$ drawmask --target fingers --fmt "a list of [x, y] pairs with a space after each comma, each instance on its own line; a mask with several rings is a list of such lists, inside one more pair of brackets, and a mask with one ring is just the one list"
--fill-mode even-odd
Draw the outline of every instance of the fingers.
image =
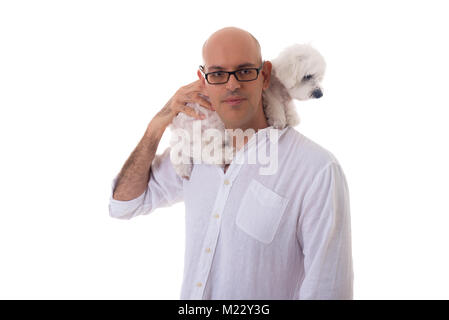
[[185, 105], [182, 105], [177, 108], [179, 112], [182, 112], [189, 116], [193, 117], [199, 120], [203, 120], [205, 117], [205, 115], [203, 114], [199, 114], [192, 108]]
[[183, 107], [183, 112], [187, 114], [192, 117], [197, 118], [199, 120], [203, 120], [205, 117], [205, 115], [200, 113], [197, 113], [193, 108], [186, 106]]
[[207, 94], [205, 86], [201, 80], [196, 80], [191, 87], [194, 91], [199, 93], [204, 96], [207, 96]]
[[205, 118], [205, 114], [198, 114], [193, 108], [186, 106], [186, 103], [197, 103], [202, 106], [212, 111], [216, 109], [212, 106], [211, 102], [206, 99], [207, 97], [204, 86], [201, 80], [197, 80], [181, 88], [176, 94], [178, 102], [174, 103], [176, 111], [176, 115], [180, 112], [195, 118], [201, 120]]
[[197, 100], [195, 101], [197, 102], [202, 106], [210, 110], [215, 111], [215, 109], [211, 103], [206, 97], [208, 97], [205, 91], [205, 88], [201, 80], [197, 80], [196, 86], [197, 90], [195, 91]]
[[215, 109], [207, 98], [207, 96], [204, 92], [200, 87], [200, 84], [197, 83], [195, 86], [189, 85], [189, 86], [185, 88], [184, 95], [185, 102], [190, 102], [197, 103], [206, 108], [212, 111], [215, 111]]
[[214, 107], [212, 105], [208, 100], [203, 97], [198, 93], [196, 98], [196, 102], [197, 102], [202, 106], [212, 111], [215, 111]]

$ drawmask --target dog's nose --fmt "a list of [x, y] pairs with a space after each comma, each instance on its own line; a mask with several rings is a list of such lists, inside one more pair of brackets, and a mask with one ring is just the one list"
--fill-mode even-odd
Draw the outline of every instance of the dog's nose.
[[312, 93], [312, 96], [315, 98], [319, 98], [323, 96], [323, 94], [321, 90], [322, 89], [317, 88], [319, 89], [315, 89]]

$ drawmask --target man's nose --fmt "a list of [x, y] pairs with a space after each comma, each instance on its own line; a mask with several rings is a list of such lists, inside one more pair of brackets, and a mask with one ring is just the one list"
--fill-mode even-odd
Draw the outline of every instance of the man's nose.
[[232, 74], [229, 79], [227, 83], [226, 84], [226, 88], [232, 91], [236, 88], [238, 88], [242, 85], [240, 83], [235, 76], [235, 74]]

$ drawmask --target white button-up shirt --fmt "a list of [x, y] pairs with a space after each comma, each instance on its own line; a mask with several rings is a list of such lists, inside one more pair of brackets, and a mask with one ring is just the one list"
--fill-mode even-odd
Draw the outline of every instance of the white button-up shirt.
[[346, 179], [342, 169], [336, 158], [328, 151], [291, 127], [278, 131], [278, 167], [274, 174], [260, 174], [261, 164], [241, 160], [249, 158], [249, 154], [262, 146], [267, 147], [274, 142], [269, 138], [268, 127], [257, 131], [237, 153], [226, 172], [219, 165], [195, 164], [189, 181], [177, 176], [170, 161], [169, 147], [160, 155], [156, 155], [151, 167], [148, 187], [144, 193], [133, 200], [121, 201], [112, 198], [117, 176], [113, 179], [109, 207], [110, 217], [128, 219], [143, 214], [148, 214], [160, 207], [168, 206], [180, 201], [185, 203], [186, 238], [184, 272], [181, 299], [353, 299], [353, 273], [349, 195]]

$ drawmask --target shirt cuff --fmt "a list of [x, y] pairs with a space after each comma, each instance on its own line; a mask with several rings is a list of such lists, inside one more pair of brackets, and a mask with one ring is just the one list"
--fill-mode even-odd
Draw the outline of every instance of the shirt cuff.
[[109, 215], [114, 218], [127, 219], [132, 218], [135, 214], [136, 209], [138, 209], [142, 204], [145, 196], [146, 190], [139, 196], [133, 199], [129, 200], [118, 200], [113, 198], [113, 194], [118, 177], [118, 173], [113, 180], [111, 184], [111, 190], [109, 202]]

